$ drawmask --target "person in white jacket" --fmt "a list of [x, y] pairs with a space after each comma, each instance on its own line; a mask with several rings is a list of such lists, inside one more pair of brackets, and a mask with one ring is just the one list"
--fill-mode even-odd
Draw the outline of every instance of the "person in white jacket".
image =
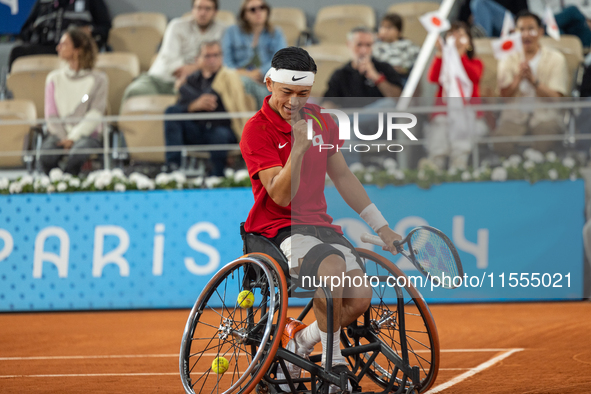
[[[93, 39], [85, 32], [79, 28], [70, 28], [63, 35], [57, 47], [58, 56], [67, 63], [66, 67], [51, 72], [46, 79], [45, 96], [45, 117], [49, 133], [42, 145], [41, 165], [46, 173], [58, 166], [60, 160], [64, 155], [68, 156], [65, 168], [66, 172], [77, 175], [90, 154], [77, 152], [84, 149], [101, 147], [102, 125], [100, 118], [104, 115], [107, 105], [108, 79], [104, 73], [93, 69], [97, 59], [97, 48]], [[49, 153], [44, 150], [64, 149], [63, 155]]]

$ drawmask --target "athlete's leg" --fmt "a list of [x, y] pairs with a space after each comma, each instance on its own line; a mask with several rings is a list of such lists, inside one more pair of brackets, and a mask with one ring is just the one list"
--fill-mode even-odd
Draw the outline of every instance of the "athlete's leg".
[[[371, 303], [372, 291], [371, 286], [365, 281], [364, 272], [360, 269], [356, 269], [346, 273], [345, 276], [351, 279], [346, 281], [346, 285], [343, 291], [343, 295], [340, 320], [341, 327], [346, 327], [352, 323], [368, 309]], [[360, 284], [360, 286], [356, 286], [355, 284]], [[351, 286], [348, 286], [350, 282]]]

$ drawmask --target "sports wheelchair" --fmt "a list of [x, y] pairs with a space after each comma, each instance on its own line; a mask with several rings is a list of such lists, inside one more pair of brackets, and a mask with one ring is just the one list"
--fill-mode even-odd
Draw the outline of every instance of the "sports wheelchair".
[[[241, 227], [244, 244], [244, 255], [221, 268], [211, 279], [201, 293], [192, 309], [185, 327], [180, 352], [180, 375], [186, 393], [249, 393], [254, 391], [260, 394], [288, 392], [293, 393], [328, 394], [331, 383], [347, 393], [348, 381], [352, 383], [353, 393], [422, 393], [432, 386], [437, 376], [440, 358], [439, 340], [434, 320], [424, 299], [401, 270], [386, 258], [366, 249], [356, 249], [372, 286], [373, 296], [370, 308], [353, 323], [341, 331], [342, 353], [350, 365], [351, 374], [333, 372], [331, 367], [332, 349], [328, 346], [326, 367], [320, 367], [321, 354], [312, 354], [308, 360], [280, 346], [288, 310], [288, 297], [311, 298], [307, 305], [299, 315], [298, 320], [303, 320], [313, 306], [315, 290], [304, 290], [289, 278], [287, 260], [277, 246], [266, 238], [256, 234], [245, 233]], [[292, 379], [288, 374], [280, 380], [277, 372], [279, 365], [285, 372], [287, 361], [303, 368], [299, 379]], [[247, 308], [240, 307], [237, 299], [239, 292], [249, 290], [255, 297], [254, 304]], [[228, 359], [228, 367], [224, 374], [212, 371], [212, 361], [221, 357]], [[327, 315], [332, 317], [332, 301], [329, 288], [323, 288], [327, 302]], [[332, 318], [328, 318], [328, 343], [332, 343]]]

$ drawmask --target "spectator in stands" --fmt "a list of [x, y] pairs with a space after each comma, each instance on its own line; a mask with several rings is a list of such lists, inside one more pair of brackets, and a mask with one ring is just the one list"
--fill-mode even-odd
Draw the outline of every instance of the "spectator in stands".
[[[450, 113], [442, 113], [434, 114], [426, 131], [428, 158], [439, 169], [445, 168], [445, 161], [449, 156], [449, 168], [463, 170], [467, 168], [468, 159], [472, 149], [474, 137], [483, 135], [488, 132], [488, 128], [482, 117], [482, 113], [476, 114], [465, 106], [461, 109]], [[451, 88], [448, 84], [460, 82], [455, 78], [450, 81], [441, 78], [442, 67], [444, 62], [441, 43], [437, 41], [437, 51], [428, 75], [429, 82], [438, 84], [436, 104], [441, 105], [452, 100], [458, 100], [475, 104], [479, 102], [480, 92], [479, 84], [483, 71], [483, 64], [475, 55], [472, 38], [468, 25], [463, 22], [454, 22], [446, 35], [446, 39], [453, 37], [455, 41], [455, 45], [465, 73], [469, 80], [464, 82], [470, 85], [472, 94], [468, 97], [465, 96], [466, 89], [462, 91], [463, 97], [454, 97], [450, 94]], [[447, 68], [452, 64], [447, 62]], [[456, 107], [452, 105], [448, 108]]]
[[583, 46], [587, 48], [591, 46], [591, 5], [588, 0], [547, 0], [544, 2], [537, 0], [528, 0], [529, 10], [533, 13], [539, 15], [544, 15], [546, 5], [550, 6], [555, 15], [556, 22], [560, 30], [561, 34], [565, 34], [574, 35], [580, 38]]
[[271, 9], [269, 5], [262, 0], [243, 0], [239, 12], [237, 25], [231, 26], [225, 32], [222, 42], [224, 57], [224, 64], [231, 68], [237, 69], [241, 76], [247, 92], [255, 97], [260, 108], [269, 92], [263, 82], [263, 77], [271, 66], [271, 61], [276, 51], [287, 46], [283, 32], [279, 27], [271, 25], [269, 21]]
[[56, 46], [63, 34], [71, 25], [81, 27], [95, 39], [98, 46], [102, 47], [106, 44], [111, 23], [109, 12], [103, 0], [94, 0], [90, 1], [80, 0], [38, 0], [34, 5], [28, 18], [22, 27], [19, 37], [23, 40], [22, 44], [14, 47], [10, 53], [9, 62], [9, 69], [15, 59], [22, 56], [44, 54], [56, 54]]
[[328, 88], [323, 97], [327, 98], [334, 97], [366, 97], [370, 98], [383, 97], [400, 97], [402, 82], [401, 77], [390, 64], [376, 59], [372, 56], [374, 41], [374, 33], [366, 27], [358, 27], [349, 32], [347, 39], [352, 58], [350, 62], [335, 71], [329, 79]]
[[[94, 40], [82, 29], [71, 26], [62, 36], [57, 48], [58, 56], [68, 64], [68, 66], [52, 72], [47, 76], [45, 94], [45, 115], [49, 134], [42, 144], [42, 150], [63, 148], [67, 157], [65, 171], [76, 176], [80, 171], [82, 166], [90, 155], [85, 153], [78, 153], [79, 149], [101, 148], [102, 125], [99, 119], [104, 115], [107, 104], [108, 80], [106, 74], [93, 69], [96, 61], [98, 51]], [[57, 167], [62, 155], [41, 155], [41, 163], [44, 170], [47, 174], [51, 169]], [[51, 122], [65, 118], [83, 118], [79, 121]]]
[[[220, 41], [206, 41], [201, 44], [198, 60], [202, 66], [200, 70], [190, 75], [184, 84], [179, 88], [180, 97], [176, 105], [170, 107], [166, 110], [167, 114], [222, 112], [245, 112], [254, 110], [254, 103], [248, 107], [249, 99], [246, 95], [240, 76], [236, 71], [223, 66], [223, 56]], [[229, 144], [236, 143], [240, 138], [245, 121], [241, 119], [209, 119], [205, 120], [165, 120], [165, 140], [167, 146], [207, 144]], [[211, 151], [212, 175], [223, 176], [227, 155], [227, 151]], [[171, 152], [166, 152], [166, 160], [170, 171], [179, 167], [181, 163], [181, 152]]]
[[468, 0], [470, 11], [472, 15], [472, 19], [474, 26], [483, 31], [485, 36], [490, 37], [499, 37], [501, 32], [505, 13], [508, 10], [514, 15], [528, 9], [528, 4], [527, 0]]
[[[540, 44], [540, 37], [544, 34], [540, 18], [527, 10], [517, 15], [516, 28], [522, 35], [524, 54], [517, 53], [506, 58], [499, 63], [498, 70], [498, 86], [501, 97], [536, 98], [556, 98], [566, 96], [568, 92], [569, 78], [566, 60], [562, 54], [558, 51]], [[556, 134], [563, 131], [564, 127], [560, 111], [544, 108], [528, 112], [517, 110], [506, 110], [501, 115], [500, 122], [495, 132], [496, 136], [519, 136], [527, 134], [541, 135]], [[495, 144], [495, 150], [500, 154], [507, 156], [513, 152], [514, 148], [513, 144]], [[551, 140], [533, 143], [534, 149], [546, 151], [554, 144]]]
[[141, 75], [128, 86], [124, 93], [122, 100], [122, 106], [126, 99], [133, 96], [159, 94], [175, 94], [175, 87], [180, 86], [189, 75], [200, 69], [201, 65], [197, 59], [198, 49], [202, 42], [221, 39], [225, 26], [215, 20], [218, 7], [218, 0], [194, 0], [191, 15], [173, 19], [167, 26], [159, 52], [154, 62], [147, 73]]
[[544, 15], [546, 5], [550, 5], [555, 15], [556, 22], [562, 34], [574, 35], [580, 38], [584, 47], [591, 47], [591, 6], [587, 0], [549, 0], [545, 1], [535, 0], [470, 0], [470, 8], [473, 18], [474, 25], [483, 30], [486, 36], [491, 37], [498, 37], [501, 33], [505, 12], [509, 11], [514, 15], [527, 10], [538, 15]]
[[376, 60], [388, 63], [405, 79], [408, 75], [418, 56], [420, 48], [407, 39], [402, 36], [403, 28], [403, 21], [401, 16], [393, 13], [385, 15], [381, 21], [378, 33], [378, 41], [374, 44], [373, 51], [373, 55]]

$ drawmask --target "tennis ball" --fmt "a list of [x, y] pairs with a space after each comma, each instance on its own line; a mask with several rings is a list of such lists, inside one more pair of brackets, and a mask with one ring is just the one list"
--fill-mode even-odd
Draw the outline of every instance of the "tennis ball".
[[218, 357], [213, 360], [212, 364], [212, 368], [211, 368], [213, 372], [220, 375], [225, 373], [228, 369], [229, 365], [229, 363], [227, 359], [223, 357]]
[[239, 306], [244, 309], [250, 308], [254, 304], [255, 300], [254, 294], [250, 291], [249, 290], [245, 290], [239, 293], [237, 301]]

